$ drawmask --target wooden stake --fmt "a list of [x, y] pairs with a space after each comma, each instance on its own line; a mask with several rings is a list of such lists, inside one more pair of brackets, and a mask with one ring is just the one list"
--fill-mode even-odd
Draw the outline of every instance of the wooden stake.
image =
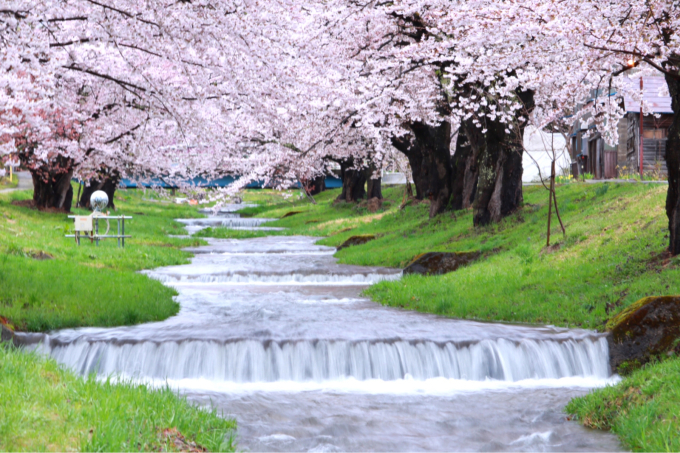
[[551, 221], [552, 210], [553, 196], [554, 192], [555, 172], [555, 166], [553, 160], [551, 167], [550, 187], [549, 192], [550, 190], [549, 199], [549, 208], [547, 228], [547, 238], [546, 247], [550, 246]]

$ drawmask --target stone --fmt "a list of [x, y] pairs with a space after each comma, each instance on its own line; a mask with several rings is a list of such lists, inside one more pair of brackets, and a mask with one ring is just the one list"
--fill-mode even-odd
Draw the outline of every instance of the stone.
[[303, 211], [291, 211], [286, 213], [280, 218], [286, 218], [300, 213]]
[[375, 235], [356, 235], [349, 238], [338, 247], [337, 250], [341, 250], [350, 246], [361, 245], [375, 239]]
[[1, 332], [0, 339], [1, 342], [12, 342], [14, 335], [14, 331], [4, 324], [0, 324], [1, 328]]
[[431, 252], [418, 255], [403, 269], [403, 274], [440, 275], [455, 271], [460, 267], [468, 264], [480, 257], [481, 252], [462, 252], [458, 253], [438, 252]]
[[382, 206], [382, 200], [376, 197], [369, 199], [367, 203], [367, 208], [369, 212], [374, 213], [378, 211]]
[[628, 371], [645, 364], [657, 356], [676, 353], [680, 352], [680, 296], [654, 296], [644, 298], [632, 304], [610, 320], [607, 324], [610, 364], [613, 371]]
[[43, 251], [38, 251], [40, 252], [34, 253], [32, 254], [32, 258], [38, 260], [50, 260], [55, 258], [52, 255], [48, 253]]

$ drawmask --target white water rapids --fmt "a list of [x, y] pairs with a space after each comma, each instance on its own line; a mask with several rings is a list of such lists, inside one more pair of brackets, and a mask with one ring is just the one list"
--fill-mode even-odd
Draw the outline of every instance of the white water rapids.
[[[463, 321], [383, 307], [360, 296], [363, 288], [378, 281], [400, 279], [400, 270], [336, 264], [332, 248], [315, 245], [316, 238], [280, 236], [245, 240], [210, 240], [210, 245], [190, 249], [196, 254], [190, 265], [161, 268], [145, 273], [179, 290], [180, 314], [163, 322], [117, 328], [84, 328], [52, 332], [33, 346], [80, 373], [136, 379], [154, 385], [170, 385], [197, 404], [210, 405], [237, 419], [239, 448], [254, 451], [606, 451], [621, 449], [614, 435], [592, 431], [567, 420], [561, 409], [572, 398], [611, 381], [606, 340], [593, 331]], [[237, 226], [238, 217], [217, 217], [183, 222], [190, 228], [229, 223]]]

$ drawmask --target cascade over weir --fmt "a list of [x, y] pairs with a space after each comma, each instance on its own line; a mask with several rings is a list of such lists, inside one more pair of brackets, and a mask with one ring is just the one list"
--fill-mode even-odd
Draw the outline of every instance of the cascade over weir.
[[[179, 290], [180, 314], [165, 321], [128, 327], [70, 329], [24, 338], [28, 346], [49, 355], [79, 373], [138, 380], [153, 385], [169, 385], [197, 404], [216, 406], [220, 412], [238, 419], [238, 448], [255, 451], [403, 451], [426, 450], [541, 451], [616, 450], [621, 448], [613, 434], [592, 431], [566, 419], [561, 408], [572, 398], [611, 381], [606, 338], [592, 331], [465, 321], [383, 307], [361, 296], [361, 290], [378, 281], [400, 279], [401, 270], [336, 264], [333, 248], [315, 245], [317, 238], [277, 236], [243, 240], [209, 240], [209, 245], [190, 249], [195, 255], [191, 264], [144, 271], [147, 275]], [[234, 204], [207, 218], [180, 220], [190, 233], [215, 225], [239, 228], [265, 228], [263, 219], [243, 219], [233, 212], [243, 206]]]

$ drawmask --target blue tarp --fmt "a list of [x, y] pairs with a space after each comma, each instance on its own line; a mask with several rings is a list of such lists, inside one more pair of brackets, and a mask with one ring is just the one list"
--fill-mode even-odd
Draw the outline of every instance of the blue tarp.
[[[119, 186], [123, 188], [162, 188], [167, 189], [178, 188], [174, 181], [167, 181], [162, 178], [154, 178], [141, 182], [134, 181], [129, 179], [121, 179]], [[196, 187], [206, 188], [225, 187], [233, 183], [237, 179], [233, 177], [224, 177], [211, 180], [201, 177], [196, 177], [190, 180], [182, 181]], [[340, 179], [336, 177], [326, 177], [325, 182], [326, 188], [330, 189], [343, 187]], [[250, 182], [246, 187], [249, 188], [263, 188], [263, 181]], [[295, 187], [300, 187], [296, 182]]]

